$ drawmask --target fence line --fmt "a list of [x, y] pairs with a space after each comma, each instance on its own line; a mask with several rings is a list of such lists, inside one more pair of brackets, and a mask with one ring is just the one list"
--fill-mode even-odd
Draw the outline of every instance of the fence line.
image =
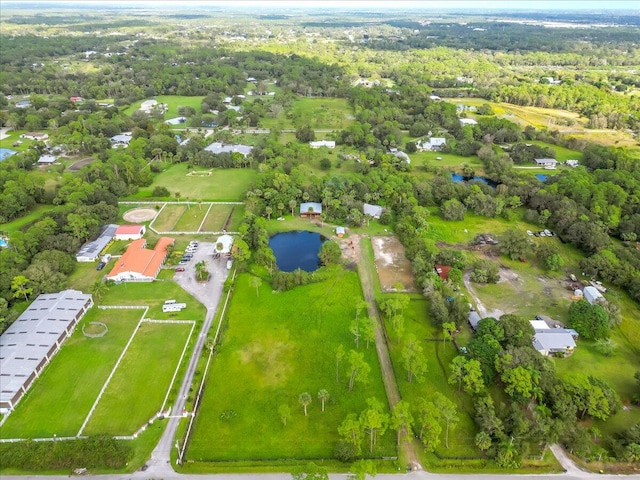
[[145, 310], [149, 308], [148, 306], [136, 306], [130, 305], [132, 306], [119, 305], [115, 305], [111, 306], [107, 305], [101, 305], [97, 307], [102, 310], [115, 309], [145, 309]]
[[[131, 201], [120, 201], [119, 204], [132, 205], [157, 205], [161, 204], [182, 205], [198, 205], [198, 202], [184, 201], [137, 201], [139, 202]], [[243, 205], [245, 202], [231, 201], [217, 201], [207, 202], [203, 201], [202, 204], [219, 205]]]
[[[213, 205], [210, 204], [208, 209], [200, 224], [198, 228], [198, 232], [200, 232], [208, 216]], [[233, 208], [232, 209], [233, 211]]]
[[182, 320], [170, 319], [164, 320], [150, 319], [146, 318], [141, 321], [145, 323], [172, 324], [195, 324], [195, 320]]
[[[193, 333], [196, 322], [191, 322], [191, 328], [189, 334], [182, 351], [180, 358], [178, 362], [169, 386], [168, 386], [166, 394], [160, 411], [164, 411], [169, 395], [173, 386], [188, 347]], [[173, 323], [183, 323], [178, 321], [173, 321]], [[163, 322], [157, 322], [160, 323], [165, 323]]]

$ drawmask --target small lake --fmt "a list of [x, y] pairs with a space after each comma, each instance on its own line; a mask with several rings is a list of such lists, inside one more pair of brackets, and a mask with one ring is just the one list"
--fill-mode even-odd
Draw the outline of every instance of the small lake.
[[463, 177], [462, 175], [455, 173], [451, 173], [451, 178], [454, 183], [459, 183], [463, 182], [476, 181], [483, 183], [495, 188], [499, 184], [492, 180], [485, 177], [479, 176], [475, 176], [470, 178], [468, 177]]
[[307, 231], [295, 231], [291, 232], [278, 233], [269, 239], [269, 246], [273, 251], [276, 259], [276, 263], [279, 270], [285, 272], [291, 272], [297, 269], [301, 269], [308, 272], [314, 271], [319, 267], [320, 263], [318, 254], [322, 244], [326, 239], [318, 233]]
[[536, 174], [535, 176], [538, 180], [542, 182], [546, 182], [548, 176], [544, 174]]

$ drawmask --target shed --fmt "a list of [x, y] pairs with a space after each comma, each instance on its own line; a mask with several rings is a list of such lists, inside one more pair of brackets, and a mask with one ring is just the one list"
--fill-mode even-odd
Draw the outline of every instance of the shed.
[[[230, 255], [234, 240], [232, 236], [227, 234], [223, 234], [216, 240], [215, 249], [215, 253], [225, 255]], [[221, 249], [218, 249], [218, 244], [221, 244]]]
[[41, 155], [37, 162], [38, 165], [49, 165], [53, 164], [56, 160], [56, 157], [52, 155]]
[[342, 238], [346, 232], [345, 229], [345, 227], [339, 226], [337, 227], [336, 228], [336, 235], [340, 238]]
[[480, 315], [475, 311], [471, 311], [468, 317], [468, 321], [472, 329], [475, 331], [477, 328], [478, 323], [481, 319]]
[[310, 147], [316, 149], [323, 147], [325, 147], [329, 149], [333, 149], [336, 145], [335, 141], [322, 140], [320, 141], [313, 141], [309, 143]]
[[445, 282], [448, 278], [449, 271], [450, 271], [452, 267], [451, 266], [441, 265], [435, 264], [434, 268], [439, 277]]
[[539, 166], [543, 166], [545, 167], [550, 166], [554, 167], [558, 164], [557, 160], [550, 158], [537, 158], [533, 161]]
[[458, 120], [462, 126], [471, 125], [476, 125], [479, 123], [474, 119], [466, 118], [462, 118]]
[[603, 296], [594, 286], [588, 286], [583, 289], [583, 293], [584, 297], [589, 303], [593, 305], [601, 302], [605, 300]]
[[97, 239], [86, 243], [82, 246], [76, 255], [76, 260], [79, 262], [92, 262], [97, 260], [103, 251], [113, 240], [118, 226], [114, 224], [110, 224], [103, 227], [103, 229]]

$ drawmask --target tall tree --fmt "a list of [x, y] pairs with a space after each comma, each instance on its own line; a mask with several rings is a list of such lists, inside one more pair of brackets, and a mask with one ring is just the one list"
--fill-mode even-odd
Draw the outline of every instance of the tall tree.
[[338, 433], [346, 442], [354, 447], [358, 455], [361, 449], [361, 444], [363, 437], [363, 430], [361, 424], [356, 415], [352, 413], [348, 415], [338, 428]]
[[259, 295], [259, 289], [262, 283], [262, 281], [259, 277], [255, 276], [253, 276], [251, 282], [253, 287], [255, 288], [257, 298]]
[[427, 370], [427, 364], [426, 359], [423, 354], [423, 349], [413, 334], [409, 334], [402, 350], [402, 357], [404, 366], [407, 371], [407, 381], [411, 384], [414, 378], [418, 381], [421, 381]]
[[449, 448], [448, 441], [449, 431], [455, 428], [459, 420], [457, 409], [455, 404], [445, 396], [439, 392], [436, 391], [434, 403], [439, 412], [441, 417], [445, 424], [445, 445], [447, 449]]
[[391, 427], [395, 429], [397, 434], [397, 445], [399, 446], [401, 441], [401, 437], [409, 435], [414, 421], [412, 416], [410, 404], [404, 400], [400, 400], [395, 406], [392, 412], [391, 423]]
[[33, 291], [32, 287], [28, 287], [29, 279], [25, 276], [19, 275], [14, 277], [11, 283], [11, 289], [14, 293], [12, 297], [17, 298], [24, 296], [26, 302], [28, 299], [28, 295], [30, 295]]
[[339, 369], [340, 361], [344, 358], [345, 354], [344, 346], [341, 344], [337, 347], [336, 354], [336, 382], [339, 382]]
[[356, 382], [367, 383], [370, 370], [370, 366], [364, 359], [364, 354], [360, 353], [355, 350], [350, 350], [348, 355], [349, 367], [349, 384], [348, 390], [352, 391]]
[[286, 427], [288, 418], [290, 417], [291, 413], [289, 406], [285, 404], [283, 404], [278, 407], [278, 412], [280, 416], [280, 418], [284, 426]]
[[384, 411], [383, 404], [374, 397], [367, 399], [368, 408], [363, 411], [360, 416], [360, 423], [363, 429], [369, 433], [370, 439], [370, 454], [373, 454], [373, 449], [377, 441], [377, 435], [383, 435], [389, 423], [388, 415]]
[[329, 392], [325, 389], [321, 389], [318, 393], [318, 398], [321, 402], [321, 411], [324, 412], [325, 404], [326, 401], [329, 400], [330, 396]]
[[299, 404], [303, 407], [304, 411], [304, 415], [307, 416], [307, 406], [312, 403], [312, 398], [310, 394], [308, 392], [304, 392], [300, 394], [299, 399]]

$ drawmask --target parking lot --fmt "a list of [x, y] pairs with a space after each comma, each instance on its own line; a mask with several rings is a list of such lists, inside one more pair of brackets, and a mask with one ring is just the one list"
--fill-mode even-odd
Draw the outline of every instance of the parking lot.
[[[226, 267], [228, 258], [221, 256], [218, 258], [213, 258], [215, 247], [215, 243], [200, 242], [198, 248], [193, 252], [193, 256], [186, 264], [182, 264], [177, 267], [184, 267], [184, 271], [180, 272], [176, 271], [174, 275], [174, 280], [183, 288], [191, 294], [207, 308], [214, 308], [217, 304], [223, 289], [223, 285], [229, 273]], [[205, 261], [206, 267], [210, 274], [210, 279], [206, 282], [197, 282], [195, 265], [201, 261]]]

